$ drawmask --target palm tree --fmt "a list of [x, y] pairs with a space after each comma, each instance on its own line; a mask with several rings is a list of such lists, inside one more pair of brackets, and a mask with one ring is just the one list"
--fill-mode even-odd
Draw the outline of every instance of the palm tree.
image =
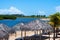
[[55, 34], [56, 30], [55, 32], [56, 28], [58, 28], [60, 24], [60, 13], [58, 12], [52, 15], [50, 15], [50, 22], [49, 22], [52, 27], [53, 27], [54, 31], [54, 35], [53, 39], [55, 40]]

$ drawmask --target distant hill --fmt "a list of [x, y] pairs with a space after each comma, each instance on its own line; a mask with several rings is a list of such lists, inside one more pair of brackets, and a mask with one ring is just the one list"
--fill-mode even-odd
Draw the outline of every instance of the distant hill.
[[22, 18], [47, 18], [46, 15], [32, 15], [28, 16], [21, 14], [13, 14], [11, 15], [0, 15], [0, 20], [6, 19], [10, 19], [15, 20], [17, 17]]

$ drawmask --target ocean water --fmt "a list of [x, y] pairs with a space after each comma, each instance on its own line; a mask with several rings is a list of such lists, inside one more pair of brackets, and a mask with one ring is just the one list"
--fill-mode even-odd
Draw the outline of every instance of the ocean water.
[[0, 23], [2, 23], [8, 26], [8, 27], [12, 27], [17, 24], [20, 23], [27, 23], [37, 19], [39, 18], [18, 18], [14, 20], [10, 20], [4, 19], [6, 20], [0, 20]]

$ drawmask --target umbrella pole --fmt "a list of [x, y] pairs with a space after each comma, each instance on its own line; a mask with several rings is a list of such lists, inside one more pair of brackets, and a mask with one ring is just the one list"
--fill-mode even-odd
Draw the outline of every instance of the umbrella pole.
[[[24, 37], [26, 37], [26, 29], [24, 32]], [[26, 40], [26, 38], [23, 39]]]
[[49, 34], [49, 40], [50, 40], [50, 32]]
[[22, 37], [23, 33], [21, 30], [21, 39], [23, 36]]
[[25, 31], [25, 38], [26, 36], [26, 29]]
[[38, 34], [38, 29], [37, 31], [37, 36]]
[[40, 31], [40, 40], [41, 40], [41, 29]]
[[36, 30], [34, 30], [34, 34], [36, 35]]
[[17, 34], [16, 33], [15, 31], [15, 38]]
[[[36, 30], [34, 30], [34, 34], [36, 35]], [[34, 38], [35, 40], [37, 39], [35, 38]]]

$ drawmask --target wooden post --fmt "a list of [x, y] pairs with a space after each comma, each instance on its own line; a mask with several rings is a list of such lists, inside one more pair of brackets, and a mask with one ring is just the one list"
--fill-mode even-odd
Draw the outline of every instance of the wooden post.
[[38, 34], [38, 29], [37, 31], [37, 36]]
[[0, 39], [3, 40], [3, 39], [4, 38]]
[[53, 36], [53, 40], [55, 40], [55, 27], [53, 27], [54, 32]]
[[15, 31], [15, 38], [17, 34], [16, 33]]
[[24, 34], [26, 38], [26, 29], [25, 31], [25, 34]]
[[36, 30], [34, 30], [34, 34], [36, 35]]
[[23, 31], [21, 31], [21, 39], [23, 36]]
[[6, 38], [2, 38], [2, 40], [6, 40]]
[[49, 35], [49, 40], [50, 40], [50, 32], [48, 33]]
[[40, 40], [41, 40], [41, 29], [40, 31]]
[[4, 40], [4, 38], [1, 39]]

